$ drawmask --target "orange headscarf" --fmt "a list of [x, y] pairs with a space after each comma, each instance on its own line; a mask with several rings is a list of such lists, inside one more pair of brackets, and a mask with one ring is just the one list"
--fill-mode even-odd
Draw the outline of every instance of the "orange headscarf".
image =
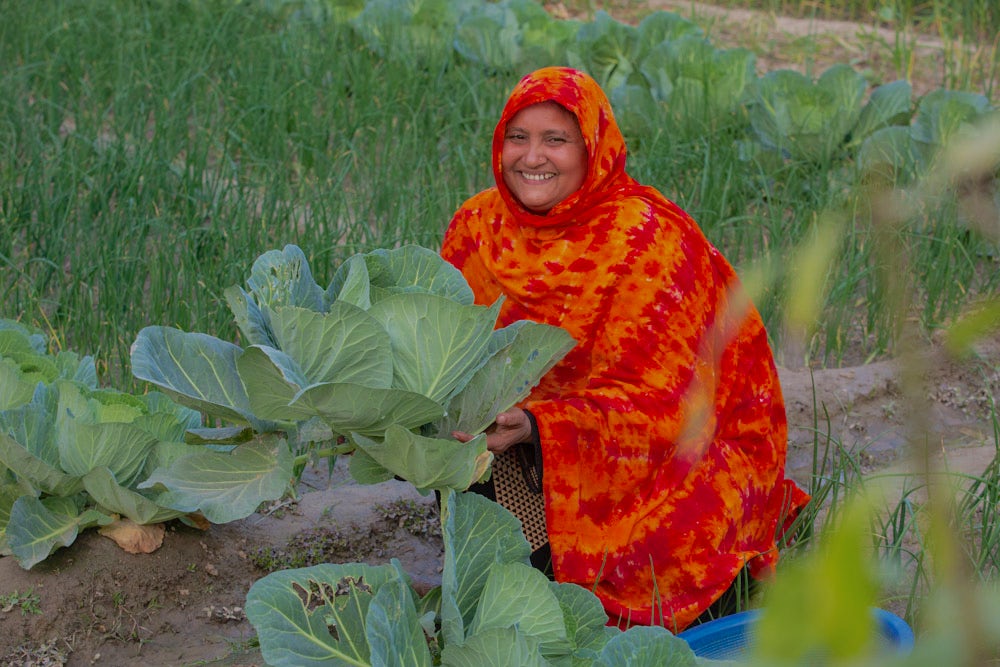
[[[565, 328], [579, 343], [545, 378], [522, 405], [536, 416], [542, 447], [546, 516], [556, 579], [596, 590], [614, 624], [662, 624], [672, 630], [683, 629], [725, 591], [744, 564], [756, 575], [769, 571], [777, 560], [776, 537], [781, 521], [809, 498], [784, 476], [787, 429], [783, 401], [766, 333], [758, 313], [742, 295], [735, 272], [687, 214], [653, 188], [640, 185], [625, 172], [626, 148], [606, 95], [589, 75], [567, 68], [544, 68], [523, 78], [512, 91], [493, 136], [493, 168], [497, 186], [471, 197], [456, 213], [444, 239], [442, 255], [462, 271], [482, 305], [506, 294], [499, 325], [524, 318]], [[522, 208], [502, 181], [501, 154], [507, 122], [522, 108], [543, 101], [556, 101], [577, 117], [586, 145], [589, 171], [581, 188], [543, 215]]]

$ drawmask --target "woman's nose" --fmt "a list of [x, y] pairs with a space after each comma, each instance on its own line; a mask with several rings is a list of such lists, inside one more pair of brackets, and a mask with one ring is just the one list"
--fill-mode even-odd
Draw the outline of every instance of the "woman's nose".
[[543, 142], [533, 142], [529, 144], [528, 149], [523, 160], [530, 165], [536, 165], [544, 163], [546, 159]]

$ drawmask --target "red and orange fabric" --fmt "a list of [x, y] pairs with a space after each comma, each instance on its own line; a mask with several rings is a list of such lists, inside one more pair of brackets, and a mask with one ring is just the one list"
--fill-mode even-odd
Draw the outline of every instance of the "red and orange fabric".
[[[743, 295], [733, 269], [686, 213], [653, 188], [639, 184], [625, 172], [626, 147], [606, 96], [593, 78], [570, 68], [545, 68], [525, 77], [514, 88], [493, 135], [493, 169], [497, 185], [468, 199], [455, 214], [443, 242], [442, 255], [462, 271], [482, 305], [505, 295], [499, 325], [524, 318], [566, 328], [579, 344], [545, 376], [522, 406], [536, 417], [542, 448], [546, 515], [555, 579], [594, 589], [615, 625], [660, 624], [676, 631], [684, 628], [728, 588], [745, 564], [759, 577], [777, 561], [776, 536], [784, 517], [800, 508], [809, 497], [784, 477], [787, 427], [781, 390], [762, 320]], [[543, 101], [556, 101], [577, 117], [587, 146], [588, 174], [580, 189], [542, 216], [524, 209], [504, 185], [500, 162], [506, 122], [523, 107]]]

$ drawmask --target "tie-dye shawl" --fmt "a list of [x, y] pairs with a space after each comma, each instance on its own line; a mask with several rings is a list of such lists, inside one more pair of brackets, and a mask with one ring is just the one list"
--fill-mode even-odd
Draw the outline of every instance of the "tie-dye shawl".
[[[742, 294], [734, 271], [686, 213], [652, 188], [640, 185], [625, 173], [626, 147], [606, 96], [590, 76], [565, 68], [544, 68], [522, 79], [510, 96], [493, 136], [493, 169], [497, 186], [472, 197], [456, 212], [443, 243], [442, 255], [462, 271], [483, 305], [505, 295], [501, 325], [524, 318], [564, 327], [579, 343], [545, 378], [522, 405], [536, 416], [542, 445], [546, 514], [556, 580], [595, 589], [614, 624], [658, 624], [682, 630], [723, 592], [746, 563], [757, 576], [771, 570], [777, 559], [775, 535], [784, 516], [802, 505], [808, 497], [784, 476], [787, 427], [781, 391], [761, 318]], [[556, 101], [577, 116], [586, 143], [589, 165], [584, 185], [545, 215], [534, 214], [520, 206], [503, 183], [500, 160], [506, 124], [519, 109], [546, 100]]]

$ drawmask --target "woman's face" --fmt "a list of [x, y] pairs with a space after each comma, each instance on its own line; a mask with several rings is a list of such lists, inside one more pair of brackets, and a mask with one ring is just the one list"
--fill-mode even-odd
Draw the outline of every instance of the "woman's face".
[[517, 200], [527, 209], [536, 213], [544, 213], [580, 188], [585, 179], [587, 171], [587, 150], [575, 116], [555, 102], [542, 102], [526, 107], [513, 116], [507, 125], [501, 153], [502, 175], [506, 185]]

